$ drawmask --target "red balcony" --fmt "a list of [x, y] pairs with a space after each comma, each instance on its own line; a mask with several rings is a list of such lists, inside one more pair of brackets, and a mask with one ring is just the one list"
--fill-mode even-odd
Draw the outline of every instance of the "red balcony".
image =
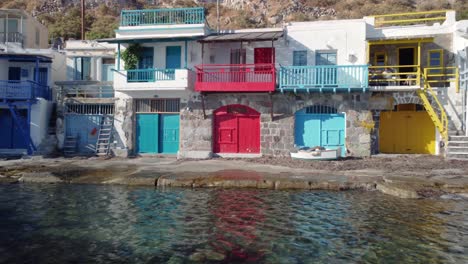
[[234, 64], [218, 65], [211, 64], [207, 65], [200, 65], [196, 67], [197, 75], [195, 90], [201, 92], [272, 92], [275, 90], [276, 74], [274, 64]]

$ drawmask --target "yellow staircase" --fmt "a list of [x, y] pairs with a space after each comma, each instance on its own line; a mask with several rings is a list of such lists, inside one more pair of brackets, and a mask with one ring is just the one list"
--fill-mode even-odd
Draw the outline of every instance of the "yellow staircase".
[[434, 124], [439, 131], [444, 141], [447, 142], [449, 138], [449, 124], [447, 115], [443, 106], [439, 100], [436, 92], [432, 88], [431, 83], [446, 83], [455, 82], [456, 90], [457, 94], [459, 91], [459, 75], [457, 67], [434, 67], [432, 68], [425, 68], [422, 74], [423, 80], [423, 89], [418, 89], [417, 92], [418, 95], [421, 99], [426, 110]]
[[418, 89], [417, 92], [418, 95], [421, 99], [426, 110], [434, 124], [439, 131], [444, 141], [448, 141], [448, 120], [447, 115], [435, 92], [429, 84], [425, 84], [423, 89]]

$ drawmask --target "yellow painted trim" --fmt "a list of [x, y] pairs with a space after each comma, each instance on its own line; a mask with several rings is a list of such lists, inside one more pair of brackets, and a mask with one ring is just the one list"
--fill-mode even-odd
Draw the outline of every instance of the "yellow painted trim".
[[[440, 67], [444, 65], [443, 62], [443, 49], [431, 49], [433, 50], [428, 50], [427, 66], [430, 67]], [[430, 64], [431, 60], [431, 54], [433, 53], [439, 53], [440, 55], [440, 65], [432, 65]]]
[[405, 25], [417, 23], [425, 23], [433, 21], [445, 21], [447, 18], [447, 12], [451, 10], [438, 10], [436, 11], [410, 12], [404, 13], [391, 14], [381, 15], [377, 15], [373, 16], [374, 20], [374, 26], [379, 27], [389, 25]]
[[393, 14], [377, 15], [372, 15], [372, 17], [385, 17], [402, 16], [419, 15], [436, 14], [441, 13], [445, 13], [454, 10], [447, 9], [449, 10], [437, 10], [429, 11], [413, 12], [397, 13]]
[[429, 43], [434, 42], [434, 38], [417, 38], [413, 39], [388, 39], [372, 40], [368, 40], [368, 43], [371, 45], [382, 45], [401, 44], [417, 44], [418, 42], [425, 43]]
[[384, 51], [377, 51], [376, 53], [375, 51], [374, 58], [374, 64], [375, 66], [379, 65], [377, 63], [377, 58], [379, 55], [383, 55], [384, 57], [384, 66], [388, 65], [387, 64], [387, 53]]

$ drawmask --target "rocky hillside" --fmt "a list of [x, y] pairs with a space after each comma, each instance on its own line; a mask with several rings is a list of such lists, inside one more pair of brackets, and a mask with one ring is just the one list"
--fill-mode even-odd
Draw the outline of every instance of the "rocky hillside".
[[[244, 28], [278, 26], [287, 21], [302, 21], [347, 18], [359, 18], [365, 15], [397, 12], [431, 10], [438, 9], [457, 9], [460, 18], [468, 19], [468, 1], [464, 0], [220, 0], [220, 28]], [[87, 38], [97, 38], [113, 36], [113, 30], [118, 24], [120, 9], [168, 8], [173, 7], [204, 6], [207, 10], [209, 23], [214, 28], [216, 24], [216, 0], [86, 0], [87, 15], [86, 20]], [[80, 0], [0, 0], [0, 6], [4, 8], [20, 8], [28, 11], [49, 27], [51, 37], [80, 38]]]

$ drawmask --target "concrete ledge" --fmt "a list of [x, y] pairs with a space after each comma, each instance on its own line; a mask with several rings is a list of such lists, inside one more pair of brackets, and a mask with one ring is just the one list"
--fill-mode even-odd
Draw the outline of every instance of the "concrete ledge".
[[214, 152], [213, 157], [230, 158], [261, 158], [263, 154], [259, 153], [215, 153]]
[[180, 159], [208, 159], [212, 158], [213, 154], [211, 151], [179, 151], [177, 155], [177, 158]]

